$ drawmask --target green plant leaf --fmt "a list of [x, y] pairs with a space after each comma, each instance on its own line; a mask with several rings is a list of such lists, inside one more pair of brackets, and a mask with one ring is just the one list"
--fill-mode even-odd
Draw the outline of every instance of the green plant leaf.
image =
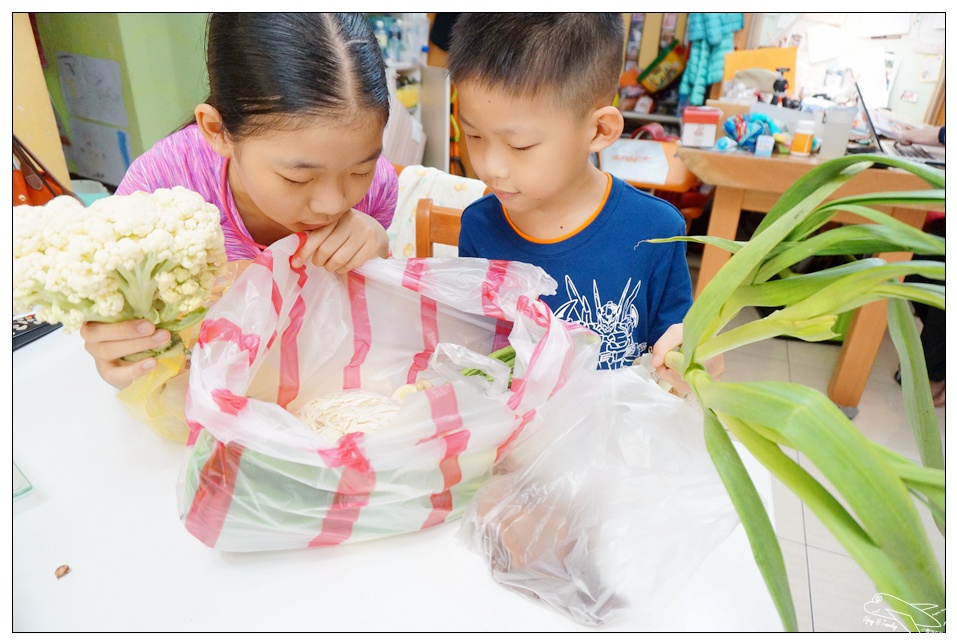
[[910, 283], [888, 282], [875, 287], [874, 294], [881, 297], [904, 299], [925, 304], [940, 309], [944, 308], [944, 287], [932, 284]]
[[765, 234], [751, 240], [729, 260], [698, 297], [684, 319], [683, 340], [682, 345], [687, 352], [692, 355], [706, 330], [714, 329], [714, 311], [720, 311], [727, 300], [733, 293], [757, 268], [762, 260], [807, 213], [803, 210], [797, 209], [782, 216]]
[[887, 274], [907, 268], [900, 269], [896, 262], [886, 265], [890, 270], [881, 270], [885, 267], [866, 268], [839, 278], [802, 300], [795, 302], [775, 314], [787, 319], [799, 319], [849, 311], [882, 298], [881, 291], [888, 287]]
[[706, 243], [730, 252], [734, 254], [744, 246], [746, 242], [737, 242], [714, 236], [700, 235], [702, 236], [677, 236], [665, 238], [657, 238], [643, 241], [638, 243], [669, 243], [678, 241], [702, 243]]
[[926, 255], [943, 254], [943, 248], [934, 242], [932, 237], [910, 227], [910, 233], [875, 224], [847, 225], [823, 232], [791, 247], [769, 260], [756, 275], [755, 282], [763, 282], [787, 268], [813, 256], [842, 255], [866, 255], [884, 252], [910, 252]]
[[[915, 229], [882, 211], [891, 208], [944, 209], [945, 172], [922, 164], [878, 155], [852, 155], [822, 163], [793, 183], [765, 216], [750, 241], [745, 243], [704, 236], [680, 236], [669, 239], [708, 243], [731, 253], [731, 258], [700, 293], [685, 318], [681, 352], [668, 352], [665, 363], [680, 373], [691, 386], [705, 414], [705, 435], [708, 449], [742, 519], [759, 566], [786, 627], [794, 628], [794, 613], [780, 557], [780, 549], [763, 507], [726, 433], [725, 427], [775, 476], [787, 484], [822, 521], [885, 595], [891, 608], [905, 612], [911, 603], [944, 606], [943, 576], [917, 512], [915, 501], [927, 505], [942, 533], [946, 525], [943, 469], [918, 465], [862, 436], [839, 408], [822, 393], [791, 383], [715, 383], [701, 365], [710, 357], [768, 337], [790, 335], [811, 340], [831, 337], [835, 316], [871, 302], [888, 299], [889, 325], [908, 382], [903, 394], [924, 464], [943, 463], [940, 438], [926, 380], [926, 368], [907, 300], [944, 307], [943, 287], [899, 281], [908, 274], [943, 281], [944, 262], [918, 261], [888, 263], [879, 258], [854, 260], [852, 256], [880, 253], [917, 253], [930, 256], [944, 254], [945, 240]], [[833, 193], [877, 162], [906, 171], [927, 182], [928, 189], [833, 198]], [[795, 272], [803, 259], [824, 255], [849, 258], [845, 265], [807, 275]], [[779, 308], [766, 318], [721, 332], [746, 305]], [[838, 213], [846, 212], [872, 222], [822, 230]], [[815, 476], [786, 455], [780, 446], [794, 448], [821, 472]]]
[[725, 430], [712, 413], [705, 411], [704, 416], [705, 444], [719, 475], [737, 511], [749, 540], [756, 562], [770, 593], [786, 631], [795, 632], [799, 630], [783, 558], [778, 541], [764, 505], [740, 457]]
[[940, 189], [945, 187], [944, 172], [926, 165], [913, 162], [897, 157], [866, 154], [846, 156], [826, 161], [800, 178], [776, 203], [756, 229], [752, 240], [773, 224], [782, 214], [791, 210], [807, 195], [815, 194], [820, 188], [832, 186], [826, 193], [831, 193], [838, 187], [857, 174], [878, 163], [903, 169], [926, 181], [931, 189]]
[[718, 335], [699, 345], [698, 359], [707, 360], [717, 355], [754, 342], [780, 336], [787, 336], [811, 342], [832, 339], [837, 335], [832, 329], [837, 320], [837, 315], [823, 315], [815, 318], [801, 319], [787, 319], [780, 316], [775, 312], [763, 318], [740, 326]]
[[206, 314], [207, 310], [206, 308], [200, 308], [183, 317], [182, 319], [166, 324], [159, 325], [163, 328], [165, 328], [173, 332], [178, 332], [186, 329], [203, 320]]
[[924, 354], [914, 317], [906, 301], [892, 299], [888, 304], [888, 327], [890, 335], [901, 361], [901, 382], [904, 389], [904, 401], [905, 413], [914, 433], [922, 463], [928, 466], [940, 469], [944, 467], [943, 449], [932, 399]]
[[892, 570], [882, 563], [874, 564], [875, 552], [871, 552], [862, 558], [848, 550], [868, 573], [881, 575], [882, 592], [896, 592], [898, 597], [919, 598], [919, 602], [935, 602], [943, 606], [943, 580], [926, 535], [907, 489], [884, 458], [835, 405], [818, 391], [791, 383], [766, 382], [762, 383], [715, 383], [699, 390], [702, 405], [721, 417], [730, 416], [752, 425], [764, 425], [779, 433], [800, 452], [806, 456], [842, 496], [873, 543], [893, 565]]

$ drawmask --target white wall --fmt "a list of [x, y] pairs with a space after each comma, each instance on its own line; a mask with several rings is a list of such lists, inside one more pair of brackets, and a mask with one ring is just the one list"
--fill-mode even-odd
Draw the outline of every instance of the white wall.
[[[927, 114], [939, 82], [922, 78], [923, 69], [936, 67], [938, 56], [940, 60], [938, 77], [942, 83], [944, 76], [944, 13], [762, 13], [755, 16], [749, 48], [769, 46], [793, 46], [799, 39], [795, 89], [804, 87], [810, 90], [823, 86], [824, 75], [830, 66], [847, 64], [853, 68], [860, 79], [862, 90], [869, 108], [887, 107], [897, 114], [919, 122], [932, 120], [935, 115]], [[891, 53], [900, 60], [890, 91], [881, 86], [881, 51]], [[916, 95], [916, 102], [910, 102], [901, 98], [906, 91]], [[872, 33], [893, 32], [885, 37], [872, 37]]]

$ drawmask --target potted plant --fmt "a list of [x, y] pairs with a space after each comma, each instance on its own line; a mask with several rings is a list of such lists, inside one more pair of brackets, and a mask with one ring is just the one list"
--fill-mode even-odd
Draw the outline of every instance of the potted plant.
[[[798, 628], [779, 543], [760, 498], [733, 445], [732, 436], [811, 509], [874, 582], [892, 608], [906, 615], [915, 609], [907, 604], [924, 604], [946, 614], [943, 576], [917, 512], [916, 502], [927, 505], [942, 534], [945, 526], [943, 453], [920, 340], [909, 301], [944, 308], [943, 286], [899, 281], [911, 273], [943, 281], [943, 261], [886, 262], [878, 258], [852, 259], [845, 264], [808, 274], [795, 274], [788, 268], [813, 255], [856, 256], [899, 250], [922, 255], [944, 255], [944, 240], [911, 227], [876, 209], [879, 205], [944, 209], [944, 171], [898, 159], [863, 154], [826, 161], [801, 178], [778, 200], [747, 243], [705, 236], [668, 238], [714, 244], [734, 254], [696, 300], [684, 320], [683, 346], [667, 355], [666, 363], [683, 375], [703, 409], [706, 447], [738, 511], [759, 567], [787, 631]], [[709, 358], [746, 344], [783, 335], [816, 342], [834, 337], [833, 326], [839, 314], [884, 298], [888, 302], [888, 327], [900, 358], [906, 415], [914, 432], [923, 466], [865, 438], [836, 404], [819, 391], [799, 384], [776, 382], [726, 383], [712, 379], [703, 366]], [[877, 161], [912, 173], [928, 182], [927, 190], [860, 195], [826, 201], [836, 189]], [[746, 306], [778, 307], [771, 315], [724, 332], [724, 327]], [[839, 211], [852, 212], [873, 222], [820, 230]], [[836, 494], [781, 448], [797, 450], [812, 463]], [[913, 623], [910, 630], [935, 630], [933, 625]]]

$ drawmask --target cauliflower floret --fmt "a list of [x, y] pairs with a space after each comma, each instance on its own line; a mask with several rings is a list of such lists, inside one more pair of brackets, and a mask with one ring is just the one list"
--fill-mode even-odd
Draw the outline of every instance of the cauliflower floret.
[[14, 306], [18, 310], [36, 310], [38, 318], [62, 324], [68, 333], [88, 321], [114, 322], [145, 317], [160, 327], [173, 329], [185, 316], [202, 312], [216, 277], [225, 271], [226, 257], [219, 210], [196, 193], [182, 187], [103, 198], [86, 207], [72, 197], [60, 196], [41, 206], [14, 206], [13, 281]]

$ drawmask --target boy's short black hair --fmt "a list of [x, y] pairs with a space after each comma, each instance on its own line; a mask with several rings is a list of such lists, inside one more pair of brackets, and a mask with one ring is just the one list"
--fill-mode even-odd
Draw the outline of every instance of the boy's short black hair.
[[542, 98], [582, 116], [599, 105], [612, 103], [617, 90], [623, 57], [624, 39], [624, 22], [621, 13], [462, 13], [453, 28], [448, 60], [449, 75], [453, 83], [472, 82], [522, 98]]

